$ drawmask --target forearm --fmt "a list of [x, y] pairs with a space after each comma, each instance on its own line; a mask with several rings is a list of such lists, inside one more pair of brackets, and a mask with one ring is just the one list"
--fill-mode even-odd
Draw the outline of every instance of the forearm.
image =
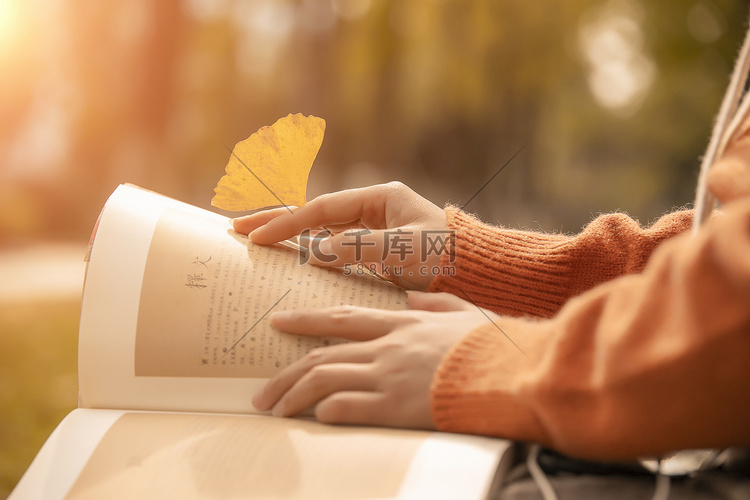
[[[471, 300], [479, 305], [502, 314], [521, 316], [551, 317], [571, 298], [599, 284], [622, 275], [641, 271], [652, 252], [661, 242], [688, 229], [692, 221], [692, 212], [684, 211], [668, 214], [646, 229], [639, 227], [637, 222], [622, 214], [601, 215], [576, 236], [514, 230], [485, 224], [452, 206], [446, 210], [449, 229], [456, 231], [455, 261], [450, 263], [448, 254], [443, 256], [443, 272], [432, 283], [429, 291], [446, 291]], [[456, 271], [444, 272], [451, 265]]]
[[440, 430], [487, 434], [540, 442], [572, 455], [594, 458], [627, 458], [685, 448], [750, 445], [750, 407], [745, 400], [750, 391], [750, 307], [750, 200], [733, 205], [695, 236], [686, 235], [664, 244], [654, 255], [644, 272], [606, 283], [569, 302], [554, 319], [537, 321], [508, 318], [497, 325], [525, 352], [521, 353], [491, 324], [476, 330], [459, 343], [441, 364], [432, 385], [432, 415]]

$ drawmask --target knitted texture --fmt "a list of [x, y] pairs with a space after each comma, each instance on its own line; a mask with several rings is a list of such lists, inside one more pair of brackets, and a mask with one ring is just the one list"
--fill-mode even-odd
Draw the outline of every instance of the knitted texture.
[[710, 191], [724, 204], [721, 215], [714, 216], [695, 233], [687, 232], [692, 214], [683, 211], [668, 215], [646, 230], [620, 214], [600, 216], [576, 236], [546, 235], [492, 227], [451, 207], [447, 209], [449, 225], [456, 230], [456, 276], [440, 276], [430, 288], [470, 297], [477, 304], [504, 314], [548, 316], [552, 319], [502, 317], [471, 332], [445, 356], [434, 377], [431, 392], [431, 412], [438, 430], [482, 434], [538, 442], [574, 456], [601, 459], [617, 459], [660, 454], [678, 449], [750, 445], [750, 362], [750, 130], [746, 129], [729, 144], [724, 155], [705, 177]]
[[[535, 353], [541, 351], [534, 348], [534, 342], [545, 342], [549, 332], [544, 331], [543, 325], [521, 324], [519, 319], [506, 317], [501, 320], [498, 326], [489, 324], [472, 332], [459, 344], [441, 366], [433, 391], [435, 395], [432, 408], [437, 427], [446, 430], [488, 435], [498, 435], [498, 429], [503, 429], [500, 435], [511, 436], [519, 440], [547, 440], [547, 435], [532, 406], [525, 402], [523, 378], [516, 378], [512, 375], [529, 368], [531, 360], [525, 352]], [[522, 338], [515, 335], [519, 331], [523, 331]], [[514, 345], [506, 338], [506, 334], [510, 335]]]
[[[750, 268], [750, 198], [727, 205], [724, 214], [709, 221], [698, 235], [683, 234], [659, 246], [643, 271], [606, 282], [569, 301], [552, 320], [503, 317], [470, 333], [447, 354], [432, 381], [431, 410], [436, 427], [445, 431], [484, 434], [543, 443], [571, 455], [599, 459], [620, 459], [684, 448], [718, 447], [750, 444], [750, 407], [745, 400], [750, 391]], [[504, 337], [511, 337], [517, 348]]]
[[[692, 221], [692, 211], [679, 211], [664, 216], [648, 229], [641, 228], [637, 222], [623, 214], [618, 213], [599, 216], [578, 235], [572, 236], [515, 230], [488, 225], [450, 205], [446, 210], [449, 228], [456, 231], [455, 274], [445, 273], [434, 280], [429, 291], [446, 291], [470, 300], [478, 305], [502, 314], [521, 316], [551, 317], [571, 298], [601, 283], [622, 275], [642, 271], [653, 249], [663, 241], [690, 228]], [[443, 267], [452, 265], [444, 254]]]

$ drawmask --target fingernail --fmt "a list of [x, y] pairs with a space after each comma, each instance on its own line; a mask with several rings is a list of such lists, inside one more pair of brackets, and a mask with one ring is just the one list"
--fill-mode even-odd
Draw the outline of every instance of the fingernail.
[[332, 245], [330, 239], [331, 238], [326, 238], [322, 240], [321, 240], [318, 246], [318, 248], [322, 254], [326, 255], [330, 255], [332, 252]]
[[264, 400], [264, 390], [261, 390], [252, 397], [252, 403], [258, 411], [263, 411], [267, 410], [266, 406], [266, 402]]
[[283, 311], [278, 311], [271, 314], [270, 318], [273, 323], [282, 323], [291, 320], [292, 316], [292, 312], [287, 310], [281, 310]]
[[276, 404], [271, 411], [271, 414], [275, 417], [284, 417], [284, 414], [280, 404]]

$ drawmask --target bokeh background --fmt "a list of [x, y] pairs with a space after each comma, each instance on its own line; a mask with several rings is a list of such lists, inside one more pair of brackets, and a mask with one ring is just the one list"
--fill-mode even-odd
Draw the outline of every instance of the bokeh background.
[[517, 152], [510, 164], [466, 207], [487, 221], [507, 226], [574, 233], [598, 213], [622, 209], [645, 224], [666, 211], [692, 202], [698, 164], [746, 26], [747, 3], [739, 0], [697, 0], [673, 2], [638, 0], [143, 0], [76, 1], [70, 0], [0, 0], [0, 499], [8, 494], [52, 428], [76, 403], [75, 349], [83, 249], [102, 204], [117, 185], [126, 181], [208, 208], [213, 186], [224, 171], [228, 147], [288, 113], [314, 114], [327, 120], [326, 138], [311, 173], [308, 197], [339, 189], [401, 179], [437, 204], [466, 202]]

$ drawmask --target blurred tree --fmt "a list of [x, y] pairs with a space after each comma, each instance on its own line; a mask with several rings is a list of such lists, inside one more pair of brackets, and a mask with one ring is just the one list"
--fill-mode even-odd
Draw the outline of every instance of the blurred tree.
[[739, 0], [699, 0], [657, 3], [640, 0], [572, 0], [562, 3], [507, 0], [126, 0], [83, 4], [62, 0], [44, 9], [32, 9], [20, 0], [7, 0], [0, 14], [0, 68], [4, 75], [0, 101], [0, 241], [44, 235], [85, 238], [104, 199], [119, 182], [132, 182], [206, 207], [232, 144], [290, 112], [315, 114], [328, 120], [327, 135], [311, 179], [310, 194], [399, 178], [437, 202], [465, 203], [519, 148], [524, 150], [467, 208], [494, 222], [574, 232], [597, 211], [624, 209], [646, 221], [672, 207], [690, 202], [698, 162], [743, 31], [747, 5]]

